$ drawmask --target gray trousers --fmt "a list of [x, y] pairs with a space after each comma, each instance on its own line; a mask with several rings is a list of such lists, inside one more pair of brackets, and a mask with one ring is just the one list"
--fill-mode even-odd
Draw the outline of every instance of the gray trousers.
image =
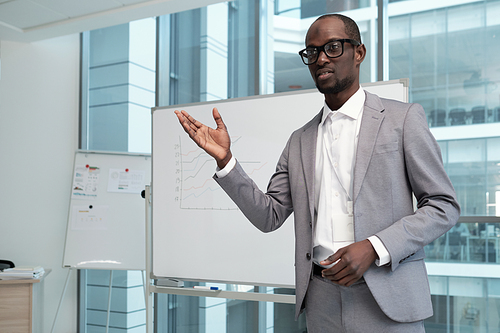
[[376, 302], [363, 279], [348, 287], [339, 286], [320, 276], [314, 275], [309, 284], [305, 300], [305, 310], [308, 333], [420, 333], [425, 332], [423, 321], [407, 323], [395, 322], [384, 314]]

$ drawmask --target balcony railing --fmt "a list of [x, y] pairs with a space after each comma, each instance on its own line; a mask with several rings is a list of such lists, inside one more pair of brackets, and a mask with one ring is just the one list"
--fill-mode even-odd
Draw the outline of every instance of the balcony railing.
[[458, 262], [500, 264], [500, 217], [462, 217], [457, 224], [448, 232], [425, 247], [426, 257], [426, 262]]

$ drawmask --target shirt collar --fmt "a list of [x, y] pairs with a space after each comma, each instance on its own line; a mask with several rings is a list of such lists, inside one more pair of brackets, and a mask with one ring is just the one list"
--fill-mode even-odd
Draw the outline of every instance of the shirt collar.
[[323, 124], [330, 112], [336, 113], [337, 112], [341, 113], [355, 120], [358, 118], [363, 107], [366, 99], [366, 95], [361, 85], [358, 90], [337, 110], [332, 111], [327, 104], [325, 99], [324, 105], [322, 119], [320, 124]]

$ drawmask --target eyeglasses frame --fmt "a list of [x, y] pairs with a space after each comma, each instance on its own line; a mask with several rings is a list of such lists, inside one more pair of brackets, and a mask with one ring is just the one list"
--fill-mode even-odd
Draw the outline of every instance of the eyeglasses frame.
[[[308, 47], [298, 52], [302, 61], [306, 66], [311, 65], [317, 62], [317, 61], [322, 50], [324, 52], [327, 57], [331, 59], [336, 58], [337, 58], [343, 55], [344, 51], [344, 43], [347, 42], [355, 46], [357, 46], [361, 45], [361, 43], [353, 39], [335, 39], [337, 40], [332, 40], [319, 47]], [[337, 56], [332, 57], [328, 55], [326, 51], [325, 52], [325, 47], [328, 43], [329, 44], [334, 42], [341, 42], [342, 48], [342, 52]], [[308, 49], [312, 49], [312, 48], [316, 49], [318, 51], [316, 59], [314, 62], [307, 64], [302, 54]]]

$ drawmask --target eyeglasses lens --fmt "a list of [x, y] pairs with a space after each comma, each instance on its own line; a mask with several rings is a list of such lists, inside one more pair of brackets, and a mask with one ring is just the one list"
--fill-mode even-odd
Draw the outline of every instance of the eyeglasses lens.
[[340, 56], [342, 52], [342, 43], [338, 41], [334, 41], [334, 42], [329, 43], [324, 46], [324, 49], [327, 55], [332, 58]]
[[303, 59], [305, 64], [311, 64], [317, 61], [318, 55], [323, 49], [327, 56], [331, 58], [339, 57], [342, 53], [342, 42], [338, 41], [334, 41], [324, 45], [323, 47], [318, 47], [306, 49], [302, 54]]

